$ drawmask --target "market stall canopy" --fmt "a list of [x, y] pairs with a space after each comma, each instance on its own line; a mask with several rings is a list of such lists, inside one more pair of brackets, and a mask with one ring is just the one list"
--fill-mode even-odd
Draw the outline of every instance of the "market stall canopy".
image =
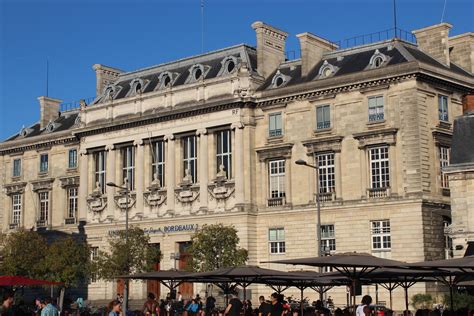
[[419, 268], [423, 269], [427, 268], [432, 269], [458, 269], [466, 273], [474, 273], [474, 256], [465, 256], [465, 257], [453, 259], [438, 260], [432, 261], [427, 261], [405, 264], [411, 268]]
[[195, 279], [216, 279], [221, 280], [225, 279], [231, 282], [244, 283], [248, 284], [253, 283], [265, 277], [275, 278], [280, 277], [288, 276], [288, 272], [281, 271], [277, 270], [273, 270], [250, 265], [242, 265], [242, 266], [223, 268], [216, 270], [207, 272], [195, 273], [189, 275], [190, 278]]
[[0, 276], [0, 286], [26, 286], [47, 285], [63, 285], [63, 283], [59, 282], [50, 281], [44, 280], [32, 279], [27, 277], [19, 276]]
[[155, 280], [181, 280], [186, 279], [187, 276], [191, 274], [191, 272], [185, 271], [175, 270], [171, 269], [173, 270], [162, 270], [149, 272], [130, 275], [120, 276], [118, 278], [132, 279]]

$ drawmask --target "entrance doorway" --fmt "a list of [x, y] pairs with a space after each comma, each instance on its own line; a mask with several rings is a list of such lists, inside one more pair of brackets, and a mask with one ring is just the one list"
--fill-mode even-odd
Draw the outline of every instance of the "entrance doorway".
[[[156, 280], [147, 280], [147, 296], [149, 292], [150, 293], [153, 293], [157, 299], [160, 298], [160, 293], [161, 295], [160, 289], [160, 285], [161, 285], [160, 281]], [[153, 269], [155, 271], [159, 271], [160, 269], [160, 262], [158, 257], [158, 261], [154, 264]], [[159, 251], [160, 247], [160, 244], [158, 243], [153, 243], [155, 244], [151, 244], [151, 246], [156, 247]]]
[[[191, 246], [191, 242], [180, 242], [178, 243], [179, 247], [179, 252], [180, 256], [178, 269], [181, 270], [186, 270], [186, 269], [192, 258], [188, 251], [189, 247]], [[193, 297], [194, 293], [193, 292], [193, 283], [185, 282], [184, 282], [179, 286], [179, 290], [181, 293], [183, 298], [185, 299]]]

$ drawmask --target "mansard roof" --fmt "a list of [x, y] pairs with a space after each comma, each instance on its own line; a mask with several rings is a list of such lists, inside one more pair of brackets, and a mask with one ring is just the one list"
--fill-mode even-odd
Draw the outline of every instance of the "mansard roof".
[[[236, 62], [235, 69], [239, 63], [246, 62], [251, 72], [256, 73], [257, 65], [257, 58], [255, 48], [242, 44], [214, 51], [204, 54], [178, 60], [138, 70], [120, 74], [113, 86], [117, 90], [112, 98], [115, 100], [126, 98], [130, 93], [132, 82], [138, 79], [144, 82], [142, 93], [146, 93], [154, 91], [159, 88], [159, 84], [160, 76], [165, 73], [169, 73], [173, 76], [171, 84], [172, 87], [181, 86], [189, 82], [192, 75], [190, 71], [192, 67], [202, 65], [205, 70], [203, 74], [205, 80], [219, 77], [227, 74], [222, 71], [225, 66], [223, 62], [226, 58], [233, 58]], [[101, 95], [96, 98], [92, 105], [108, 101], [105, 89]]]

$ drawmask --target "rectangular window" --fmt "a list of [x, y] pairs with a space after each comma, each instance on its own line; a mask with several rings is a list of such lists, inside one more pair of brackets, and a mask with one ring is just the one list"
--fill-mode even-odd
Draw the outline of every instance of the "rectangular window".
[[383, 96], [374, 96], [368, 98], [368, 106], [369, 118], [369, 122], [380, 121], [384, 120], [384, 101]]
[[386, 188], [390, 187], [389, 171], [389, 167], [388, 146], [383, 146], [381, 147], [375, 147], [369, 149], [369, 160], [370, 170], [371, 184], [371, 188], [375, 189], [380, 188]]
[[78, 188], [76, 187], [72, 187], [68, 189], [68, 218], [76, 218], [77, 216], [78, 202]]
[[13, 195], [12, 196], [12, 218], [11, 223], [13, 224], [17, 224], [19, 225], [21, 221], [22, 203], [22, 195], [20, 194], [15, 194]]
[[95, 182], [99, 184], [101, 191], [104, 194], [106, 191], [106, 152], [104, 151], [99, 151], [94, 154], [95, 172]]
[[216, 173], [217, 171], [218, 175], [222, 167], [225, 172], [227, 180], [232, 178], [232, 160], [231, 137], [231, 132], [229, 129], [224, 131], [220, 131], [216, 133], [216, 150], [217, 168]]
[[450, 161], [450, 154], [451, 150], [449, 147], [445, 146], [440, 146], [439, 149], [439, 153], [440, 171], [441, 187], [446, 189], [449, 188], [448, 175], [443, 172], [443, 168], [449, 165]]
[[280, 198], [285, 197], [285, 160], [277, 160], [269, 162], [269, 180], [270, 198]]
[[41, 173], [49, 171], [48, 170], [48, 154], [41, 154], [40, 157], [40, 171]]
[[128, 184], [129, 190], [134, 190], [134, 183], [135, 161], [135, 151], [133, 146], [127, 146], [129, 147], [122, 148], [121, 152], [122, 156], [122, 183], [125, 183], [125, 179], [129, 180], [128, 181]]
[[321, 225], [321, 253], [325, 253], [331, 251], [335, 251], [336, 249], [335, 229], [334, 225]]
[[[95, 262], [98, 260], [99, 256], [99, 247], [90, 247], [90, 256], [91, 262]], [[98, 278], [96, 273], [91, 273], [90, 278], [90, 282], [92, 283], [97, 282]]]
[[49, 192], [40, 192], [39, 195], [40, 210], [39, 217], [38, 221], [42, 221], [46, 224], [48, 222], [49, 208]]
[[273, 228], [269, 229], [269, 250], [271, 254], [278, 254], [285, 253], [286, 249], [285, 248], [285, 233], [284, 228]]
[[283, 135], [282, 124], [282, 114], [280, 111], [279, 113], [275, 113], [269, 114], [269, 136], [272, 137], [279, 136]]
[[159, 180], [161, 188], [165, 186], [165, 142], [161, 140], [153, 143], [152, 144], [152, 180], [156, 179]]
[[372, 250], [386, 250], [391, 249], [391, 237], [390, 220], [378, 220], [376, 221], [371, 221]]
[[438, 98], [438, 110], [439, 120], [447, 122], [449, 120], [448, 109], [448, 97], [443, 95], [439, 95]]
[[316, 109], [317, 127], [318, 131], [320, 129], [326, 129], [331, 127], [330, 116], [330, 105], [321, 105], [323, 106], [318, 106]]
[[322, 154], [317, 154], [316, 157], [319, 169], [318, 168], [319, 178], [319, 193], [330, 193], [335, 191], [335, 172], [334, 157], [334, 153], [326, 153]]
[[77, 168], [77, 149], [70, 149], [68, 152], [68, 168], [73, 169], [73, 168]]
[[182, 139], [183, 157], [183, 177], [188, 178], [189, 176], [192, 183], [197, 183], [197, 140], [196, 136], [187, 136]]
[[13, 162], [13, 171], [12, 173], [13, 177], [19, 177], [21, 174], [21, 159], [14, 159]]

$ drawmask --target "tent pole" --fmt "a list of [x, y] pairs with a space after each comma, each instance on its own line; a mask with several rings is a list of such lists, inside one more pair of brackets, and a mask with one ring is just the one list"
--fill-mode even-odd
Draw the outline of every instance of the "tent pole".
[[452, 277], [450, 274], [449, 278], [449, 282], [450, 296], [450, 302], [451, 306], [450, 307], [451, 311], [454, 311], [453, 293], [453, 286], [452, 281]]
[[379, 300], [378, 297], [378, 284], [375, 284], [375, 301], [377, 305]]
[[408, 301], [408, 286], [407, 288], [406, 284], [404, 284], [405, 300], [405, 309], [406, 307], [407, 315], [408, 315], [409, 306]]
[[392, 292], [393, 290], [390, 283], [389, 295], [390, 301], [390, 310], [393, 310], [392, 303]]
[[243, 299], [245, 302], [246, 298], [246, 286], [247, 288], [246, 283], [244, 283], [243, 286]]
[[303, 304], [304, 295], [303, 293], [304, 289], [302, 286], [300, 289], [301, 294], [301, 298], [300, 305], [301, 316], [304, 316], [304, 302]]
[[[352, 292], [353, 308], [353, 315], [356, 315], [356, 307], [355, 309], [356, 303], [356, 281], [355, 277], [352, 281]], [[355, 268], [354, 269], [355, 271]]]

